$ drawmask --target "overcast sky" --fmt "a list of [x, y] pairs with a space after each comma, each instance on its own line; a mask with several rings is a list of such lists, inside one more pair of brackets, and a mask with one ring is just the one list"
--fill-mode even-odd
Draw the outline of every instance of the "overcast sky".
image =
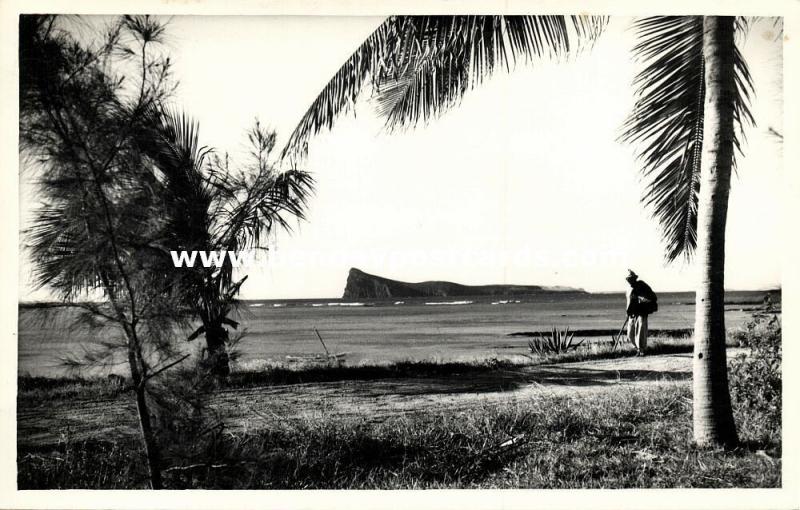
[[[340, 297], [349, 267], [405, 281], [438, 279], [470, 284], [508, 283], [577, 286], [593, 291], [622, 291], [628, 266], [659, 291], [695, 289], [693, 264], [665, 265], [658, 227], [640, 203], [642, 187], [631, 147], [616, 142], [624, 117], [631, 111], [635, 65], [630, 56], [633, 40], [629, 18], [615, 18], [593, 49], [565, 63], [538, 62], [495, 77], [467, 95], [459, 107], [424, 127], [388, 134], [366, 100], [358, 105], [357, 115], [342, 116], [331, 131], [312, 139], [305, 169], [313, 173], [318, 183], [306, 220], [289, 235], [280, 235], [265, 267], [253, 267], [242, 294], [246, 298]], [[382, 20], [378, 18], [310, 17], [174, 17], [169, 26], [169, 48], [180, 85], [173, 101], [200, 121], [202, 142], [237, 155], [244, 149], [244, 132], [255, 117], [278, 130], [280, 146], [323, 86], [354, 49]], [[782, 129], [781, 42], [775, 40], [771, 25], [763, 22], [752, 31], [742, 49], [755, 79], [756, 94], [753, 109], [758, 126], [747, 132], [746, 152], [733, 183], [728, 222], [726, 285], [729, 289], [765, 288], [780, 285], [781, 236], [781, 146], [766, 128]], [[22, 262], [21, 299], [48, 299], [47, 291], [32, 291], [29, 262]], [[23, 185], [21, 207], [25, 220], [36, 197]]]

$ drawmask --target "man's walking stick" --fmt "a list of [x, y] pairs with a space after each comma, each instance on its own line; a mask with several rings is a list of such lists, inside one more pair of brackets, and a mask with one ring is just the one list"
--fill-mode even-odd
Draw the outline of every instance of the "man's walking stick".
[[[622, 326], [618, 335], [618, 337], [621, 337], [625, 328], [627, 325], [630, 319], [630, 317], [628, 316]], [[634, 339], [630, 339], [631, 342], [633, 346], [638, 348]]]
[[626, 316], [626, 319], [621, 328], [619, 332], [618, 337], [622, 335], [623, 331], [625, 328], [630, 318]]
[[[626, 317], [626, 319], [620, 331], [620, 336], [628, 323], [630, 319], [630, 317]], [[629, 338], [629, 339], [634, 347], [638, 348], [637, 343], [636, 345], [636, 340], [632, 338]]]
[[626, 319], [621, 328], [618, 334], [614, 337], [612, 333], [613, 346], [613, 350], [616, 350], [619, 345], [623, 331], [628, 322], [629, 318], [630, 317], [626, 317]]

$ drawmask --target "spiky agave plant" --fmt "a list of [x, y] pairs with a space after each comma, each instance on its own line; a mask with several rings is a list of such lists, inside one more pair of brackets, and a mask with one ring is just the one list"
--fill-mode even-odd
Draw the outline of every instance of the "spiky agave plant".
[[565, 327], [563, 330], [559, 329], [554, 325], [548, 334], [537, 333], [537, 338], [529, 340], [528, 346], [531, 353], [540, 355], [561, 354], [577, 349], [583, 342], [584, 340], [574, 343], [575, 333], [571, 332], [569, 326]]

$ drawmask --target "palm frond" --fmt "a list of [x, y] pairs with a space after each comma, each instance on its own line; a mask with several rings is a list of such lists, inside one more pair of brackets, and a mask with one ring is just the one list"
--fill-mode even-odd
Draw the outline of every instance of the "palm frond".
[[[633, 111], [624, 124], [620, 140], [634, 145], [637, 157], [641, 164], [646, 185], [642, 200], [661, 226], [663, 239], [666, 245], [666, 259], [671, 262], [682, 256], [691, 257], [697, 241], [697, 216], [700, 164], [703, 135], [703, 112], [705, 95], [702, 18], [690, 16], [659, 16], [639, 19], [633, 23], [638, 42], [634, 48], [634, 54], [643, 67], [634, 80], [636, 99]], [[737, 93], [734, 102], [734, 116], [737, 127], [736, 148], [741, 150], [740, 141], [743, 135], [743, 125], [754, 122], [748, 106], [753, 84], [746, 64], [737, 48], [735, 55]]]
[[387, 128], [392, 129], [399, 126], [416, 125], [420, 119], [426, 119], [448, 109], [457, 104], [469, 87], [469, 76], [467, 68], [441, 59], [428, 57], [408, 66], [404, 72], [396, 77], [382, 79], [376, 93], [375, 100], [377, 113], [386, 119]]
[[212, 236], [215, 245], [226, 250], [239, 250], [257, 248], [265, 242], [266, 236], [273, 232], [276, 226], [291, 232], [291, 218], [304, 220], [307, 201], [313, 190], [313, 178], [306, 172], [294, 169], [277, 174], [270, 169], [265, 169], [253, 178], [236, 181], [235, 185], [239, 191], [235, 196], [242, 197], [230, 203], [225, 212], [225, 220], [218, 223], [219, 227]]
[[[734, 28], [738, 41], [742, 41], [747, 36], [748, 36], [753, 26], [759, 23], [763, 22], [768, 25], [771, 29], [775, 30], [774, 40], [780, 40], [783, 36], [783, 17], [774, 17], [754, 16], [750, 17], [746, 16], [737, 16], [735, 20]], [[769, 34], [765, 32], [762, 36], [769, 38]]]
[[[171, 250], [195, 250], [237, 252], [264, 247], [269, 236], [277, 228], [291, 230], [291, 218], [304, 220], [307, 201], [313, 190], [313, 178], [306, 172], [295, 169], [279, 172], [267, 161], [276, 139], [275, 132], [264, 128], [258, 123], [248, 132], [253, 162], [239, 171], [231, 170], [227, 156], [221, 157], [208, 148], [199, 146], [199, 124], [185, 114], [158, 107], [149, 112], [151, 123], [141, 134], [139, 143], [163, 178], [161, 194], [164, 219], [164, 241]], [[234, 283], [234, 268], [230, 257], [225, 257], [221, 268], [197, 266], [193, 269], [179, 272], [181, 276], [176, 278], [176, 286], [184, 288], [183, 301], [194, 309], [207, 323], [220, 322], [235, 304], [234, 297], [244, 279]]]
[[214, 186], [215, 181], [225, 178], [212, 172], [206, 176], [206, 158], [214, 151], [199, 145], [199, 124], [186, 114], [154, 106], [149, 112], [150, 125], [145, 127], [139, 139], [140, 145], [153, 162], [156, 170], [163, 178], [162, 202], [167, 211], [166, 242], [170, 243], [170, 249], [203, 250], [211, 249], [207, 233], [212, 205], [224, 191], [224, 186]]
[[605, 26], [606, 19], [601, 17], [576, 16], [569, 18], [562, 16], [432, 16], [413, 18], [413, 30], [405, 30], [406, 37], [416, 38], [417, 52], [404, 55], [404, 72], [391, 72], [391, 66], [384, 66], [384, 74], [377, 76], [376, 91], [378, 112], [386, 117], [387, 127], [412, 126], [439, 116], [457, 104], [467, 91], [480, 84], [498, 69], [509, 71], [520, 61], [529, 62], [535, 58], [562, 58], [582, 40], [596, 38]]
[[519, 60], [527, 61], [533, 58], [560, 56], [577, 47], [577, 42], [595, 39], [605, 26], [606, 18], [586, 16], [400, 16], [392, 16], [377, 28], [341, 67], [312, 104], [290, 137], [280, 157], [306, 154], [308, 139], [324, 128], [331, 128], [336, 118], [350, 109], [369, 81], [380, 114], [386, 117], [389, 128], [426, 121], [439, 115], [456, 105], [468, 90], [481, 83], [499, 67], [508, 70]]
[[299, 122], [281, 153], [281, 159], [291, 156], [300, 156], [306, 153], [308, 139], [325, 128], [330, 129], [338, 115], [344, 113], [353, 106], [371, 70], [378, 68], [382, 58], [387, 52], [386, 48], [392, 31], [396, 28], [396, 17], [390, 17], [375, 30], [354, 52], [324, 87]]

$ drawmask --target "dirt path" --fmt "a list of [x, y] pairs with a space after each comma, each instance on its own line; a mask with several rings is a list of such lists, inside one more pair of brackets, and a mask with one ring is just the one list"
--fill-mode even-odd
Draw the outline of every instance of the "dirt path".
[[[237, 430], [253, 430], [280, 425], [288, 420], [309, 420], [333, 418], [351, 418], [370, 421], [381, 421], [392, 416], [483, 406], [505, 405], [558, 395], [578, 396], [645, 386], [658, 383], [683, 384], [691, 378], [691, 354], [667, 355], [532, 366], [461, 377], [388, 379], [283, 385], [224, 390], [215, 394], [210, 405], [224, 416], [227, 428]], [[68, 436], [72, 440], [137, 434], [137, 423], [134, 405], [128, 397], [97, 400], [74, 400], [52, 403], [20, 402], [18, 408], [18, 441], [21, 447], [55, 443]], [[730, 348], [728, 356], [734, 356], [739, 350]]]

